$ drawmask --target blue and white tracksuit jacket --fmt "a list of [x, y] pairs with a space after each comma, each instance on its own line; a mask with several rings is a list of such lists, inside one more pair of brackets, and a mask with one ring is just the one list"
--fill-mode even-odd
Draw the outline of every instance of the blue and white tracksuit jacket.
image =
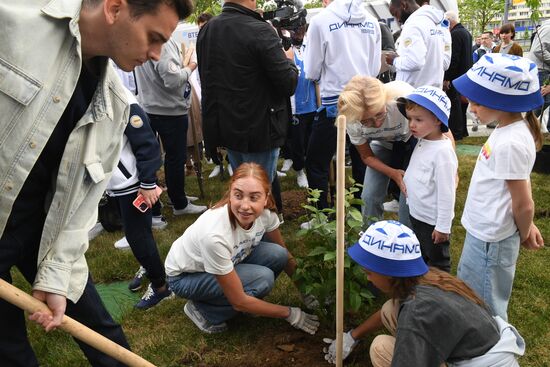
[[129, 194], [135, 192], [140, 188], [148, 190], [156, 188], [156, 183], [157, 179], [156, 174], [162, 163], [160, 146], [152, 129], [151, 129], [148, 117], [144, 110], [140, 107], [133, 95], [129, 91], [127, 93], [130, 106], [129, 122], [124, 132], [120, 158], [117, 166], [114, 170], [111, 178], [107, 187], [107, 194], [110, 196], [120, 196]]

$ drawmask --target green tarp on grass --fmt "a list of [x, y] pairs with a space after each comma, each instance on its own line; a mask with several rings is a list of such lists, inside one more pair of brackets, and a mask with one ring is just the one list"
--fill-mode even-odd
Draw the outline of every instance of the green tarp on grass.
[[477, 156], [479, 154], [481, 147], [476, 145], [467, 145], [457, 144], [456, 149], [457, 156], [458, 155], [473, 155]]
[[97, 290], [101, 298], [112, 317], [118, 322], [121, 322], [122, 316], [132, 309], [134, 305], [138, 302], [144, 290], [136, 293], [133, 293], [128, 290], [128, 281], [118, 282], [106, 284], [96, 284]]

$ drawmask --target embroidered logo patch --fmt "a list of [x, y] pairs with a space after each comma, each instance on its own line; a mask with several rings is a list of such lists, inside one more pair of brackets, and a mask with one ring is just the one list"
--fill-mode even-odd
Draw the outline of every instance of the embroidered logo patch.
[[140, 116], [136, 115], [134, 115], [130, 117], [129, 121], [132, 127], [137, 128], [141, 128], [143, 125], [143, 121]]
[[412, 44], [412, 40], [409, 38], [408, 38], [404, 40], [403, 43], [405, 47], [407, 47], [411, 45]]

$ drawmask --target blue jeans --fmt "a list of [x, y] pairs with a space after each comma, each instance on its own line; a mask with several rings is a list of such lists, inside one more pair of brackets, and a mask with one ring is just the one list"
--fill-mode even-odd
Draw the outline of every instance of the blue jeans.
[[[382, 173], [370, 167], [367, 167], [364, 178], [362, 195], [361, 197], [364, 203], [363, 210], [363, 216], [365, 225], [369, 225], [374, 222], [371, 218], [375, 217], [379, 220], [383, 220], [383, 204], [385, 200], [390, 178]], [[409, 211], [405, 195], [400, 192], [399, 203], [399, 209], [398, 216], [401, 223], [412, 229], [412, 225], [409, 216]], [[377, 144], [371, 144], [370, 146], [375, 156], [385, 164], [390, 165], [392, 158], [392, 150]]]
[[274, 148], [274, 149], [262, 152], [253, 152], [245, 153], [227, 149], [227, 153], [228, 159], [234, 171], [243, 163], [248, 162], [254, 162], [262, 166], [265, 170], [268, 175], [269, 182], [272, 182], [276, 172], [276, 167], [280, 148]]
[[457, 276], [471, 287], [485, 302], [491, 309], [494, 315], [497, 315], [507, 321], [507, 307], [511, 294], [517, 259], [519, 254], [520, 242], [519, 232], [499, 242], [485, 242], [475, 237], [467, 232], [464, 245], [458, 267]]
[[187, 141], [188, 115], [172, 116], [168, 116], [148, 114], [153, 131], [159, 134], [161, 140], [165, 151], [164, 165], [165, 179], [168, 195], [175, 209], [184, 209], [188, 204], [185, 191], [185, 165], [187, 158]]
[[[204, 272], [199, 273], [184, 273], [178, 276], [168, 276], [168, 282], [172, 291], [179, 296], [193, 301], [204, 318], [213, 324], [219, 324], [234, 317], [238, 313], [229, 302], [217, 280], [215, 275]], [[234, 268], [241, 281], [244, 291], [248, 295], [260, 299], [268, 295], [274, 286], [275, 280], [288, 262], [288, 251], [283, 247], [277, 244], [261, 241], [248, 257]]]

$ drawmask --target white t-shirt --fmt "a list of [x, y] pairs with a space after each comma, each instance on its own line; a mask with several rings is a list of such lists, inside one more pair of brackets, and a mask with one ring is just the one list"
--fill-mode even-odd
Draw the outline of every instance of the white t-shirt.
[[441, 140], [430, 140], [420, 139], [417, 143], [411, 157], [410, 162], [404, 176], [404, 180], [407, 190], [407, 200], [411, 216], [420, 221], [435, 226], [436, 230], [442, 233], [450, 233], [454, 214], [456, 179], [458, 161], [451, 141], [446, 137]]
[[517, 230], [512, 211], [512, 201], [506, 180], [529, 180], [536, 156], [536, 149], [533, 137], [525, 121], [522, 120], [503, 127], [498, 127], [490, 136], [480, 151], [470, 184], [461, 222], [465, 229], [476, 238], [486, 242], [498, 242], [514, 234]]
[[216, 275], [224, 275], [230, 273], [236, 265], [245, 259], [259, 243], [265, 233], [277, 229], [279, 225], [279, 219], [275, 213], [267, 209], [257, 218], [250, 229], [246, 230], [242, 228], [237, 224], [235, 230], [231, 226], [227, 205], [219, 208], [209, 210], [204, 213], [173, 243], [165, 261], [166, 276], [175, 276], [185, 273], [205, 272]]
[[[387, 112], [387, 116], [385, 121], [379, 128], [366, 126], [357, 121], [347, 124], [347, 132], [350, 138], [350, 141], [355, 145], [362, 145], [367, 142], [376, 141], [386, 142], [403, 141], [407, 141], [410, 137], [409, 124], [407, 118], [400, 113], [395, 102], [391, 102], [386, 106]], [[391, 148], [391, 143], [390, 145], [385, 147]]]

